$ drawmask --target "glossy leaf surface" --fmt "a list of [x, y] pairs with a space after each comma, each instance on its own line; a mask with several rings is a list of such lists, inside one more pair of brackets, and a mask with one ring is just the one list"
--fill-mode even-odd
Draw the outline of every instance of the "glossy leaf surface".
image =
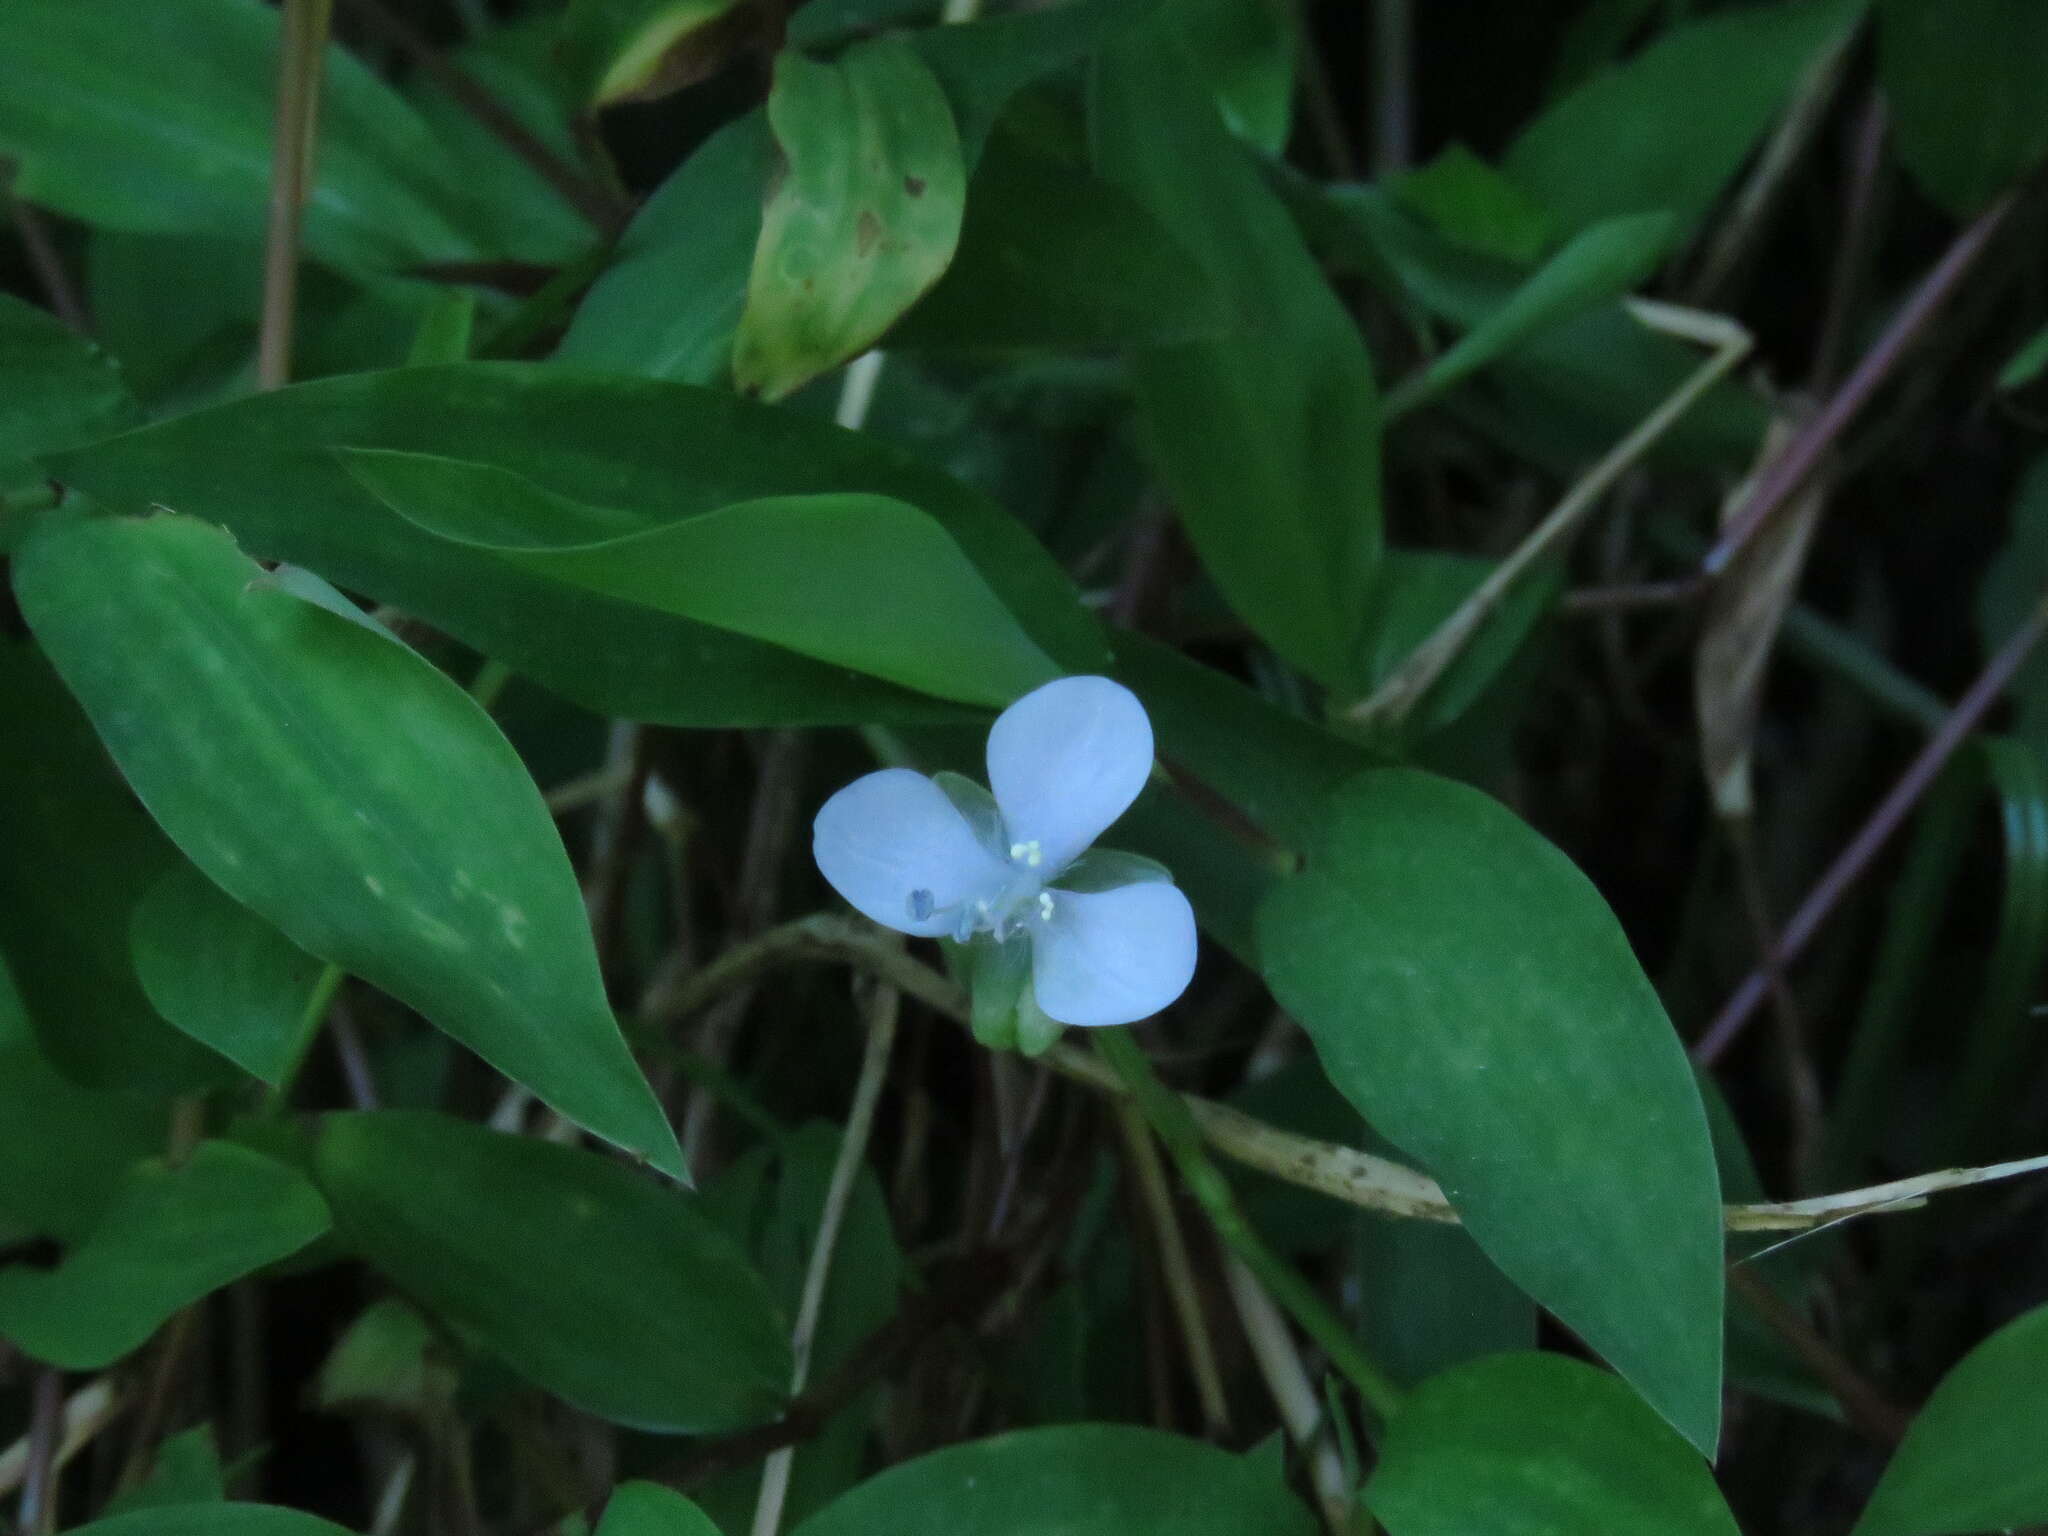
[[2033, 1525], [2048, 1519], [2048, 1470], [2040, 1455], [2041, 1410], [2048, 1380], [2048, 1307], [2036, 1307], [1983, 1341], [1949, 1372], [1920, 1411], [1856, 1525], [1853, 1536], [1939, 1536]]
[[612, 511], [575, 505], [506, 470], [425, 455], [359, 450], [343, 455], [350, 472], [409, 522], [551, 579], [735, 632], [941, 697], [997, 707], [1058, 674], [946, 531], [919, 508], [894, 498], [854, 494], [775, 498], [744, 502], [640, 531], [606, 537], [635, 520]]
[[188, 864], [179, 864], [159, 879], [138, 905], [130, 925], [131, 954], [145, 995], [168, 1021], [275, 1088], [303, 1053], [309, 1033], [308, 1004], [323, 965]]
[[51, 1271], [20, 1265], [0, 1269], [0, 1333], [35, 1358], [69, 1369], [100, 1370], [141, 1345], [173, 1313], [233, 1280], [301, 1249], [329, 1228], [327, 1208], [309, 1182], [286, 1165], [227, 1141], [205, 1141], [175, 1168], [155, 1159], [136, 1164], [91, 1232]]
[[[1611, 215], [1667, 210], [1686, 228], [1702, 215], [1752, 150], [1820, 52], [1841, 38], [1861, 7], [1852, 0], [1797, 0], [1793, 3], [1732, 10], [1678, 26], [1626, 61], [1588, 79], [1525, 127], [1504, 156], [1503, 170], [1553, 216], [1561, 232], [1572, 233]], [[1689, 111], [1666, 110], [1670, 102], [1689, 102]]]
[[1551, 1354], [1508, 1353], [1458, 1367], [1423, 1384], [1393, 1422], [1364, 1497], [1390, 1536], [1563, 1536], [1566, 1532], [1625, 1531], [1634, 1536], [1738, 1536], [1738, 1528], [1703, 1461], [1620, 1381], [1584, 1363]]
[[15, 563], [15, 592], [32, 626], [154, 818], [214, 882], [309, 952], [389, 991], [578, 1122], [680, 1176], [680, 1152], [659, 1107], [624, 1044], [606, 1000], [576, 879], [537, 789], [491, 719], [454, 683], [310, 576], [289, 584], [246, 558], [223, 531], [186, 517], [77, 521], [39, 536]]
[[1129, 1425], [1077, 1424], [1020, 1431], [931, 1453], [879, 1474], [797, 1527], [793, 1536], [867, 1536], [882, 1530], [901, 1536], [1035, 1536], [1056, 1530], [1063, 1536], [1311, 1536], [1316, 1524], [1285, 1486], [1256, 1464], [1195, 1441]]
[[1346, 682], [1380, 545], [1379, 424], [1375, 381], [1360, 336], [1306, 251], [1286, 213], [1197, 86], [1169, 28], [1160, 25], [1106, 53], [1094, 72], [1090, 108], [1095, 168], [1131, 192], [1198, 261], [1230, 303], [1244, 334], [1229, 340], [1147, 350], [1129, 364], [1145, 436], [1184, 526], [1229, 603], [1285, 658], [1328, 684]]
[[1572, 863], [1496, 802], [1472, 789], [1407, 769], [1362, 774], [1329, 796], [1327, 821], [1302, 874], [1277, 886], [1260, 908], [1258, 938], [1264, 971], [1280, 1003], [1309, 1029], [1329, 1077], [1375, 1128], [1437, 1175], [1475, 1239], [1506, 1275], [1602, 1353], [1684, 1436], [1706, 1451], [1716, 1443], [1720, 1413], [1722, 1256], [1718, 1186], [1705, 1117], [1682, 1049], [1610, 910]]
[[315, 1152], [315, 1174], [333, 1209], [338, 1238], [471, 1343], [500, 1357], [526, 1378], [582, 1410], [614, 1422], [662, 1433], [707, 1433], [765, 1422], [780, 1409], [789, 1379], [788, 1327], [755, 1269], [690, 1196], [589, 1151], [495, 1132], [432, 1113], [388, 1111], [327, 1116]]
[[897, 498], [923, 510], [944, 528], [1036, 643], [1069, 672], [1100, 671], [1104, 661], [1099, 630], [1064, 575], [1022, 527], [979, 493], [890, 445], [717, 391], [533, 365], [473, 364], [403, 369], [317, 382], [196, 413], [47, 461], [53, 472], [119, 507], [167, 506], [224, 523], [250, 552], [302, 564], [351, 589], [397, 605], [598, 712], [667, 723], [741, 725], [956, 718], [954, 707], [733, 634], [534, 575], [474, 549], [432, 536], [392, 512], [350, 474], [333, 448], [380, 448], [450, 457], [510, 470], [573, 502], [632, 514], [631, 532], [755, 498], [858, 492]]

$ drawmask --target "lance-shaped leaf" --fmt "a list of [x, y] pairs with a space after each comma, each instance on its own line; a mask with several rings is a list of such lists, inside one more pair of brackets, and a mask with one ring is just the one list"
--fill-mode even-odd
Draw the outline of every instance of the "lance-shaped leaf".
[[1797, 0], [1788, 4], [1731, 9], [1672, 29], [1633, 57], [1576, 88], [1526, 126], [1505, 154], [1502, 169], [1552, 215], [1562, 233], [1575, 232], [1606, 216], [1663, 209], [1675, 214], [1683, 230], [1701, 216], [1751, 151], [1797, 83], [1824, 51], [1838, 45], [1862, 7], [1853, 0]]
[[1262, 968], [1280, 1003], [1310, 1031], [1329, 1077], [1374, 1128], [1437, 1175], [1475, 1240], [1504, 1273], [1614, 1364], [1647, 1401], [1703, 1451], [1716, 1444], [1721, 1393], [1722, 1237], [1717, 1174], [1704, 1111], [1682, 1048], [1612, 913], [1571, 861], [1496, 802], [1474, 789], [1409, 769], [1367, 771], [1331, 794], [1322, 836], [1309, 846], [1306, 872], [1275, 887], [1258, 913]]
[[274, 926], [234, 900], [188, 863], [179, 863], [157, 880], [137, 907], [130, 921], [130, 946], [138, 980], [153, 1006], [171, 1023], [273, 1087], [280, 1085], [298, 1062], [320, 1018], [310, 1005], [322, 973], [322, 962], [291, 942]]
[[1979, 1344], [1940, 1383], [1914, 1421], [1854, 1529], [1854, 1536], [1933, 1536], [2034, 1526], [2048, 1519], [2048, 1463], [2041, 1455], [2041, 1423], [2048, 1406], [2048, 1307], [2036, 1307]]
[[0, 1229], [74, 1243], [89, 1232], [117, 1193], [130, 1166], [163, 1147], [168, 1127], [169, 1101], [87, 1091], [56, 1070], [39, 1050], [7, 966], [0, 959], [0, 1165], [8, 1174], [0, 1183]]
[[1317, 1527], [1307, 1511], [1278, 1478], [1255, 1462], [1193, 1440], [1130, 1425], [1083, 1423], [1024, 1430], [954, 1446], [904, 1462], [860, 1485], [799, 1525], [793, 1536], [1048, 1536], [1307, 1536]]
[[706, 1433], [766, 1422], [780, 1410], [791, 1374], [787, 1324], [761, 1277], [697, 1199], [589, 1151], [495, 1132], [431, 1112], [387, 1111], [327, 1116], [315, 1148], [314, 1174], [332, 1207], [337, 1237], [468, 1342], [500, 1357], [523, 1376], [578, 1408], [618, 1423], [661, 1433]]
[[1225, 297], [1243, 333], [1225, 340], [1146, 349], [1129, 362], [1143, 433], [1183, 525], [1224, 597], [1285, 659], [1333, 687], [1348, 685], [1381, 543], [1379, 414], [1375, 382], [1363, 342], [1256, 163], [1225, 128], [1175, 29], [1161, 22], [1105, 51], [1094, 67], [1089, 117], [1096, 170], [1131, 193], [1192, 256]]
[[1550, 1536], [1563, 1532], [1627, 1532], [1631, 1536], [1738, 1536], [1738, 1529], [1708, 1469], [1695, 1452], [1611, 1374], [1559, 1355], [1518, 1352], [1492, 1355], [1426, 1381], [1392, 1423], [1365, 1499], [1392, 1536]]
[[750, 6], [731, 0], [572, 0], [561, 22], [557, 51], [564, 69], [593, 110], [626, 101], [656, 99], [715, 74], [738, 48], [749, 42], [757, 22]]
[[1531, 337], [1632, 290], [1653, 272], [1671, 241], [1675, 223], [1667, 213], [1657, 212], [1606, 219], [1582, 232], [1533, 274], [1510, 298], [1428, 365], [1424, 372], [1389, 399], [1388, 413], [1395, 416], [1447, 391]]
[[188, 518], [69, 521], [35, 537], [15, 564], [16, 597], [36, 634], [149, 812], [208, 877], [306, 950], [389, 991], [580, 1125], [680, 1176], [678, 1144], [609, 1012], [576, 879], [537, 788], [487, 714], [452, 682], [309, 575], [289, 584], [241, 555], [225, 532]]
[[614, 1492], [597, 1527], [596, 1536], [718, 1536], [719, 1528], [690, 1500], [671, 1489], [652, 1482], [634, 1481], [621, 1484]]
[[334, 447], [388, 448], [498, 465], [587, 506], [618, 508], [639, 529], [757, 498], [861, 491], [897, 498], [924, 510], [944, 528], [1035, 641], [1071, 673], [1103, 670], [1101, 631], [1060, 569], [1018, 520], [953, 477], [877, 439], [716, 390], [539, 365], [470, 363], [323, 379], [190, 414], [44, 461], [50, 472], [108, 505], [137, 512], [158, 504], [226, 525], [251, 554], [307, 566], [351, 590], [397, 606], [599, 713], [689, 726], [890, 722], [960, 717], [960, 708], [739, 635], [535, 575], [496, 557], [432, 536], [394, 513], [348, 473]]
[[1972, 214], [2036, 165], [2048, 150], [2048, 108], [2040, 88], [2040, 63], [2048, 44], [2048, 10], [2030, 0], [1883, 0], [1879, 5], [1879, 73], [1896, 138], [1898, 159], [1931, 196], [1960, 217]]
[[[244, 0], [158, 0], [140, 7], [117, 0], [11, 0], [0, 7], [0, 153], [20, 162], [15, 192], [103, 228], [258, 237], [269, 190], [280, 30], [277, 8]], [[517, 248], [498, 250], [480, 204], [420, 114], [360, 60], [338, 45], [327, 49], [322, 77], [319, 151], [304, 216], [305, 245], [325, 260], [348, 266], [390, 266], [418, 260], [462, 260], [487, 254], [547, 259], [561, 248], [533, 235], [560, 225], [538, 219], [510, 232]]]
[[158, 876], [178, 862], [177, 851], [135, 803], [73, 698], [32, 642], [0, 646], [0, 833], [0, 943], [43, 1056], [74, 1082], [115, 1093], [150, 1091], [185, 1093], [234, 1080], [233, 1068], [161, 1019], [142, 991], [130, 961], [128, 935], [130, 916]]
[[210, 1501], [169, 1507], [135, 1510], [75, 1528], [69, 1536], [351, 1536], [344, 1528], [303, 1512], [278, 1506]]
[[350, 472], [397, 513], [429, 531], [553, 579], [746, 635], [941, 697], [1001, 707], [1060, 671], [1029, 637], [948, 533], [921, 509], [887, 496], [848, 494], [766, 498], [644, 528], [620, 512], [577, 504], [507, 470], [437, 456], [376, 450], [343, 451]]
[[87, 338], [72, 331], [53, 316], [10, 295], [0, 294], [0, 375], [8, 384], [0, 399], [0, 493], [13, 481], [29, 478], [13, 461], [121, 430], [138, 422], [141, 413], [117, 366]]
[[766, 207], [733, 352], [734, 380], [742, 391], [774, 400], [869, 347], [947, 269], [960, 234], [966, 181], [960, 142], [946, 94], [914, 49], [899, 39], [885, 39], [855, 49], [828, 65], [787, 52], [778, 59], [767, 115], [787, 165]]
[[32, 1356], [67, 1369], [99, 1370], [142, 1344], [173, 1313], [217, 1288], [303, 1248], [328, 1229], [328, 1210], [308, 1180], [284, 1164], [233, 1143], [208, 1141], [176, 1168], [154, 1159], [135, 1165], [94, 1230], [52, 1271], [17, 1265], [0, 1270], [0, 1333]]

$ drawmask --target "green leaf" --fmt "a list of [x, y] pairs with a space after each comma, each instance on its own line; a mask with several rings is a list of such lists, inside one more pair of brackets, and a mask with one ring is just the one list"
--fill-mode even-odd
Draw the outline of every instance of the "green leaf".
[[621, 237], [617, 258], [584, 298], [554, 356], [563, 363], [702, 385], [723, 384], [730, 375], [733, 338], [746, 303], [747, 276], [761, 227], [760, 200], [774, 173], [776, 154], [765, 113], [756, 110], [719, 129], [653, 192]]
[[2004, 392], [2019, 389], [2033, 382], [2048, 366], [2048, 326], [2034, 333], [2009, 359], [1997, 377], [1997, 387]]
[[574, 1407], [623, 1425], [664, 1433], [707, 1433], [765, 1422], [782, 1407], [791, 1370], [785, 1324], [759, 1275], [690, 1196], [586, 1150], [492, 1132], [429, 1112], [328, 1115], [316, 1144], [315, 1169], [342, 1241], [459, 1333]]
[[103, 1513], [105, 1518], [146, 1509], [173, 1508], [225, 1500], [225, 1481], [211, 1426], [203, 1424], [166, 1438], [156, 1449], [154, 1463], [145, 1480], [110, 1500]]
[[[1362, 693], [1369, 695], [1468, 598], [1494, 569], [1492, 562], [1476, 557], [1437, 551], [1389, 550], [1384, 559], [1374, 601], [1374, 616], [1363, 648]], [[1515, 658], [1555, 602], [1562, 587], [1562, 570], [1554, 563], [1538, 566], [1514, 585], [1431, 689], [1409, 720], [1415, 732], [1426, 735], [1452, 724], [1473, 706]]]
[[[258, 236], [269, 194], [279, 31], [277, 10], [250, 0], [163, 0], [140, 8], [114, 0], [11, 0], [0, 8], [0, 152], [19, 161], [14, 193], [96, 225], [132, 231]], [[343, 49], [332, 47], [325, 62], [319, 154], [305, 214], [304, 239], [308, 251], [339, 264], [379, 266], [489, 256], [456, 167], [447, 163], [426, 123], [395, 92]]]
[[178, 863], [177, 852], [135, 803], [81, 712], [43, 656], [28, 644], [0, 644], [0, 752], [0, 940], [42, 1051], [57, 1069], [84, 1086], [106, 1090], [184, 1092], [235, 1080], [230, 1066], [158, 1017], [140, 988], [129, 956], [130, 915], [157, 877]]
[[301, 1056], [319, 1019], [307, 1007], [323, 969], [322, 961], [300, 949], [270, 924], [228, 896], [190, 864], [180, 862], [159, 879], [136, 907], [130, 926], [130, 945], [137, 977], [150, 1002], [170, 1022], [274, 1088], [282, 1084]]
[[1394, 197], [1448, 240], [1486, 254], [1517, 262], [1534, 261], [1551, 241], [1550, 221], [1545, 211], [1514, 183], [1461, 143], [1452, 143], [1426, 165], [1400, 176], [1390, 184]]
[[306, 1246], [329, 1228], [327, 1209], [311, 1185], [293, 1169], [239, 1145], [207, 1140], [176, 1168], [154, 1158], [134, 1166], [102, 1218], [56, 1269], [43, 1271], [21, 1265], [0, 1269], [0, 1334], [34, 1357], [69, 1370], [100, 1370], [138, 1347], [171, 1315], [212, 1291]]
[[1149, 1429], [1107, 1423], [1023, 1430], [930, 1453], [882, 1472], [798, 1526], [792, 1536], [1004, 1536], [1311, 1536], [1317, 1525], [1292, 1494], [1253, 1463], [1210, 1446]]
[[[99, 342], [119, 361], [125, 378], [137, 395], [154, 407], [168, 398], [177, 410], [212, 399], [233, 380], [251, 377], [262, 282], [261, 239], [137, 233], [99, 227], [91, 231], [85, 249], [86, 298]], [[180, 296], [175, 306], [160, 302], [167, 288]]]
[[[779, 156], [765, 111], [740, 116], [707, 140], [650, 197], [621, 239], [618, 260], [587, 294], [556, 356], [563, 361], [691, 383], [723, 384], [730, 373], [733, 337], [746, 302], [749, 274], [762, 226], [761, 203], [775, 176]], [[907, 37], [945, 93], [957, 128], [964, 168], [973, 168], [999, 112], [1017, 90], [1091, 49], [1146, 8], [1129, 0], [1073, 0], [1059, 6], [917, 31]], [[791, 19], [791, 42], [800, 46], [840, 43], [889, 17], [859, 16], [849, 29], [834, 31], [815, 0]], [[983, 209], [985, 218], [1000, 219], [999, 210]]]
[[733, 378], [740, 391], [774, 401], [867, 348], [945, 272], [959, 238], [967, 180], [960, 142], [945, 93], [915, 50], [900, 39], [883, 39], [852, 50], [828, 65], [788, 51], [778, 57], [766, 112], [786, 166], [766, 205], [733, 350]]
[[169, 1121], [167, 1104], [85, 1090], [57, 1071], [38, 1048], [5, 963], [0, 963], [0, 1166], [9, 1172], [0, 1182], [0, 1232], [10, 1236], [45, 1236], [75, 1244], [92, 1229], [117, 1193], [130, 1166], [164, 1146]]
[[1718, 1185], [1705, 1117], [1683, 1051], [1611, 912], [1576, 867], [1505, 808], [1476, 790], [1408, 769], [1361, 774], [1330, 797], [1324, 832], [1301, 875], [1278, 885], [1262, 904], [1257, 932], [1264, 971], [1278, 1001], [1310, 1031], [1329, 1077], [1375, 1128], [1437, 1175], [1475, 1239], [1506, 1275], [1608, 1359], [1693, 1444], [1710, 1451], [1718, 1434], [1721, 1377], [1722, 1243]]
[[1626, 294], [1652, 275], [1671, 242], [1675, 227], [1669, 213], [1655, 212], [1603, 220], [1585, 229], [1527, 279], [1503, 303], [1388, 398], [1387, 413], [1393, 418], [1439, 395], [1527, 341], [1529, 337]]
[[1854, 1529], [1853, 1536], [1937, 1536], [2031, 1526], [2048, 1519], [2048, 1466], [2040, 1455], [2042, 1413], [2048, 1409], [2048, 1307], [2036, 1307], [1983, 1341], [1949, 1372], [1919, 1412]]
[[1266, 700], [1241, 683], [1136, 632], [1119, 630], [1112, 635], [1118, 677], [1140, 695], [1152, 720], [1169, 776], [1190, 777], [1228, 800], [1272, 836], [1297, 849], [1316, 836], [1321, 820], [1319, 808], [1323, 795], [1375, 761], [1365, 750]]
[[1270, 155], [1283, 155], [1293, 127], [1296, 65], [1304, 45], [1296, 12], [1292, 8], [1272, 5], [1263, 0], [1173, 0], [1172, 13], [1199, 80], [1206, 82], [1232, 132]]
[[158, 503], [225, 523], [251, 552], [308, 566], [339, 584], [416, 615], [599, 713], [674, 724], [870, 723], [958, 717], [959, 709], [753, 640], [535, 576], [507, 562], [429, 535], [394, 514], [348, 473], [332, 447], [386, 448], [493, 464], [585, 505], [630, 511], [642, 529], [760, 497], [864, 492], [903, 500], [936, 518], [1038, 645], [1070, 673], [1103, 669], [1101, 631], [1062, 572], [1015, 519], [955, 479], [882, 442], [714, 390], [572, 372], [557, 366], [475, 363], [336, 378], [235, 402], [49, 459], [51, 472], [109, 504], [141, 510]]
[[577, 882], [538, 790], [485, 712], [450, 680], [329, 592], [330, 605], [306, 600], [239, 552], [224, 532], [186, 517], [76, 521], [36, 537], [15, 562], [15, 591], [23, 612], [152, 815], [209, 878], [309, 952], [392, 993], [579, 1124], [681, 1176], [681, 1154], [661, 1109], [627, 1050], [607, 1003]]
[[720, 1536], [719, 1529], [690, 1499], [661, 1485], [641, 1480], [621, 1484], [613, 1493], [593, 1536]]
[[926, 349], [1087, 351], [1213, 339], [1232, 329], [1231, 313], [1205, 271], [1129, 193], [1012, 132], [994, 134], [970, 187], [959, 248], [944, 276], [888, 335], [890, 351]]
[[[2033, 460], [2022, 476], [2013, 497], [2006, 540], [1985, 571], [1976, 596], [1975, 615], [1979, 644], [1986, 657], [1996, 653], [2026, 622], [2048, 587], [2048, 454]], [[2016, 703], [2014, 733], [2048, 756], [2048, 659], [2037, 650], [2024, 661], [2009, 690]]]
[[343, 1528], [296, 1510], [257, 1504], [207, 1502], [174, 1507], [145, 1509], [105, 1519], [72, 1530], [67, 1536], [352, 1536]]
[[1096, 53], [1145, 23], [1162, 8], [1160, 0], [1065, 0], [1059, 4], [914, 31], [907, 36], [946, 94], [957, 127], [965, 164], [972, 169], [1004, 108], [1018, 91]]
[[435, 1336], [432, 1326], [415, 1308], [395, 1298], [385, 1298], [366, 1309], [349, 1327], [322, 1365], [313, 1399], [324, 1412], [371, 1411], [408, 1415], [429, 1423], [452, 1403], [460, 1378], [445, 1342]]
[[[535, 165], [511, 150], [497, 130], [456, 99], [430, 71], [414, 70], [407, 81], [406, 99], [424, 122], [438, 150], [438, 157], [458, 178], [466, 225], [475, 229], [484, 248], [506, 259], [550, 265], [574, 262], [596, 237], [590, 222]], [[534, 17], [487, 28], [447, 55], [449, 62], [567, 165], [588, 164], [589, 149], [572, 114], [575, 103], [563, 86], [552, 18]]]
[[[1487, 374], [1450, 397], [1447, 403], [1514, 450], [1564, 476], [1575, 476], [1698, 370], [1700, 350], [1643, 326], [1617, 302], [1589, 308], [1522, 338], [1519, 346], [1501, 355]], [[1525, 269], [1454, 244], [1418, 223], [1377, 188], [1346, 184], [1315, 192], [1295, 185], [1295, 205], [1334, 264], [1368, 278], [1396, 300], [1421, 308], [1466, 332], [1479, 328], [1513, 298], [1530, 277]], [[1767, 417], [1762, 403], [1729, 379], [1711, 390], [1665, 437], [1655, 457], [1690, 466], [1724, 467], [1753, 459]]]
[[1128, 189], [1198, 261], [1230, 303], [1245, 334], [1229, 340], [1147, 350], [1129, 362], [1143, 430], [1185, 528], [1228, 602], [1287, 660], [1332, 686], [1347, 681], [1380, 544], [1379, 424], [1375, 384], [1361, 339], [1350, 317], [1326, 284], [1284, 209], [1195, 83], [1176, 36], [1163, 25], [1109, 51], [1095, 69], [1089, 108], [1098, 171]]
[[1959, 217], [1973, 214], [2029, 171], [2048, 151], [2048, 105], [2041, 94], [2039, 61], [2048, 54], [2048, 10], [2030, 0], [1879, 0], [1879, 71], [1900, 161], [1929, 195]]
[[1490, 1356], [1431, 1379], [1413, 1394], [1390, 1425], [1364, 1498], [1391, 1536], [1554, 1536], [1568, 1532], [1625, 1531], [1631, 1536], [1740, 1536], [1734, 1520], [1699, 1456], [1616, 1378], [1583, 1363], [1553, 1354], [1518, 1353]]
[[1561, 233], [1573, 233], [1614, 215], [1666, 210], [1675, 215], [1682, 231], [1703, 215], [1767, 129], [1790, 92], [1823, 50], [1836, 44], [1861, 9], [1860, 0], [1799, 0], [1735, 9], [1675, 28], [1630, 59], [1579, 86], [1526, 127], [1506, 152], [1502, 170], [1550, 213]]
[[884, 496], [853, 494], [786, 497], [749, 501], [614, 537], [639, 521], [628, 514], [577, 504], [506, 470], [447, 458], [385, 450], [348, 450], [341, 455], [348, 470], [395, 512], [440, 537], [464, 543], [540, 576], [749, 636], [937, 696], [999, 707], [1060, 673], [1017, 622], [946, 530], [915, 506]]
[[0, 395], [0, 493], [16, 478], [12, 461], [111, 434], [140, 422], [141, 412], [115, 364], [93, 342], [69, 329], [53, 316], [8, 294], [0, 294], [0, 379], [6, 380], [6, 392]]
[[734, 9], [737, 0], [570, 0], [557, 43], [564, 65], [592, 109], [661, 95], [701, 78], [695, 66], [720, 64], [716, 45], [733, 41], [716, 23]]

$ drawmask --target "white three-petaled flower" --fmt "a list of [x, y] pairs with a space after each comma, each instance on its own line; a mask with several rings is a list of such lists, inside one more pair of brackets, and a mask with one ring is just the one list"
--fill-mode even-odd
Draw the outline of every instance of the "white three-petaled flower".
[[814, 823], [814, 858], [825, 877], [853, 907], [880, 924], [911, 935], [968, 941], [986, 934], [998, 944], [1029, 943], [1032, 988], [1042, 1013], [1060, 1023], [1083, 1026], [1126, 1024], [1158, 1012], [1186, 989], [1196, 962], [1196, 929], [1191, 907], [1163, 869], [1135, 856], [1087, 851], [1095, 839], [1130, 806], [1151, 773], [1154, 738], [1143, 706], [1130, 691], [1105, 677], [1070, 677], [1044, 685], [1011, 705], [996, 720], [988, 740], [987, 763], [993, 798], [955, 775], [939, 780], [905, 769], [887, 769], [864, 776], [829, 798]]

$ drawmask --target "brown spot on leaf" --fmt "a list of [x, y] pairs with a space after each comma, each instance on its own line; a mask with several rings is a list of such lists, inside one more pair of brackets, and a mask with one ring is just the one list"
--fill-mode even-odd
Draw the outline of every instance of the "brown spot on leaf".
[[882, 236], [882, 223], [872, 210], [862, 210], [857, 223], [856, 250], [860, 257], [868, 256]]
[[927, 184], [925, 178], [906, 174], [903, 183], [904, 189], [907, 195], [914, 198], [922, 196], [926, 189]]

